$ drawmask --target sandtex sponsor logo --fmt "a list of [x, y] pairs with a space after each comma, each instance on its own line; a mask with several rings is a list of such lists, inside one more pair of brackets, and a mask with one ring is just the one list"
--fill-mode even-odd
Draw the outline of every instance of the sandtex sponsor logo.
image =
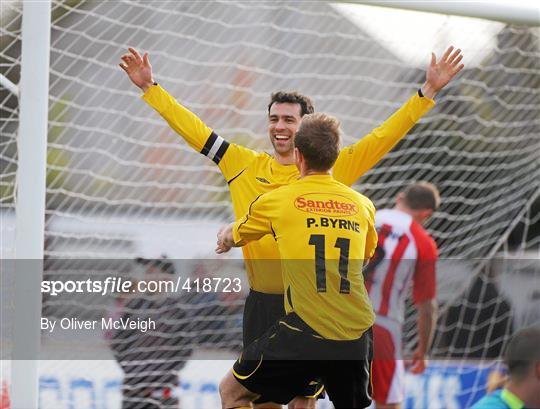
[[298, 197], [295, 200], [295, 207], [300, 210], [305, 212], [324, 215], [347, 216], [358, 214], [358, 208], [357, 204], [348, 198], [337, 194], [309, 193]]

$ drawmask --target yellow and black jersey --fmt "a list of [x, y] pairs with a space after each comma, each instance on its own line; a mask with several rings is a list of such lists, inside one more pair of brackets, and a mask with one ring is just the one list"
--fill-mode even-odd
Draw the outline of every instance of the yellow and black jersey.
[[[229, 185], [234, 212], [237, 218], [245, 214], [253, 200], [262, 194], [288, 184], [298, 179], [299, 175], [296, 165], [281, 165], [268, 153], [260, 153], [236, 144], [230, 143], [218, 135], [195, 115], [180, 104], [160, 86], [156, 85], [149, 88], [143, 96], [144, 100], [158, 112], [178, 134], [182, 136], [191, 147], [206, 156], [217, 164]], [[433, 100], [415, 94], [397, 111], [380, 126], [354, 144], [341, 150], [333, 171], [335, 179], [350, 186], [381, 159], [410, 129], [418, 120], [434, 106]], [[250, 287], [257, 291], [265, 293], [282, 294], [284, 290], [280, 272], [270, 263], [258, 263], [257, 260], [279, 260], [279, 254], [273, 237], [269, 236], [244, 246], [243, 251]]]
[[369, 199], [334, 179], [331, 175], [311, 175], [298, 180], [286, 186], [258, 197], [249, 207], [248, 213], [237, 221], [233, 228], [233, 237], [236, 244], [241, 245], [269, 234], [274, 237], [281, 257], [285, 294], [284, 298], [286, 313], [294, 312], [307, 324], [325, 339], [350, 340], [359, 338], [373, 323], [374, 315], [364, 283], [362, 272], [363, 262], [373, 254], [377, 244], [377, 235], [374, 225], [375, 208]]

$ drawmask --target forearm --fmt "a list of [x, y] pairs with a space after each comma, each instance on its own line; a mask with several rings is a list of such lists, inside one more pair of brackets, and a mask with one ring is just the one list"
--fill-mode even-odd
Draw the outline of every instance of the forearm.
[[426, 81], [423, 85], [422, 84], [421, 91], [425, 98], [426, 97], [431, 99], [435, 99], [434, 98], [437, 93], [437, 92], [434, 87], [430, 82]]
[[379, 138], [385, 138], [392, 139], [393, 136], [396, 139], [388, 142], [389, 146], [385, 149], [391, 149], [403, 136], [407, 134], [416, 123], [435, 106], [435, 101], [427, 96], [425, 93], [422, 98], [417, 92], [411, 97], [380, 126], [372, 131], [373, 135]]
[[418, 319], [417, 323], [419, 338], [418, 349], [422, 354], [426, 354], [430, 347], [432, 342], [436, 324], [437, 309], [436, 300], [429, 300], [418, 305]]
[[357, 179], [378, 163], [411, 129], [419, 120], [423, 116], [434, 107], [435, 102], [427, 97], [421, 97], [416, 93], [404, 104], [388, 118], [385, 122], [350, 147], [345, 147], [340, 153], [333, 169], [333, 176], [339, 181], [349, 186], [355, 183]]
[[160, 114], [174, 131], [178, 134], [193, 148], [200, 153], [209, 137], [212, 133], [212, 129], [205, 124], [202, 120], [178, 102], [159, 85], [153, 85], [146, 91], [142, 97], [144, 101]]

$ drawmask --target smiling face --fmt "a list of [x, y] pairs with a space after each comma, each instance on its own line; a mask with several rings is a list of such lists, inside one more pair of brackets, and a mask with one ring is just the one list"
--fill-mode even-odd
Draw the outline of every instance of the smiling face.
[[300, 104], [294, 103], [276, 103], [278, 102], [272, 104], [269, 111], [269, 118], [268, 131], [270, 140], [276, 153], [283, 156], [292, 155], [294, 150], [294, 137], [301, 121], [301, 108]]

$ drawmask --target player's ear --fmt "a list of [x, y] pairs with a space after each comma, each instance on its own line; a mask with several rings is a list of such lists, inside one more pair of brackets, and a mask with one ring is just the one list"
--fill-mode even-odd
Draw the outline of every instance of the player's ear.
[[404, 199], [404, 194], [403, 192], [399, 192], [396, 197], [396, 204], [402, 204]]
[[433, 212], [433, 210], [431, 209], [423, 209], [419, 212], [421, 212], [421, 218], [425, 221], [426, 221], [432, 216]]
[[298, 148], [295, 147], [294, 150], [294, 157], [295, 163], [297, 163], [298, 164], [300, 160], [301, 154]]

